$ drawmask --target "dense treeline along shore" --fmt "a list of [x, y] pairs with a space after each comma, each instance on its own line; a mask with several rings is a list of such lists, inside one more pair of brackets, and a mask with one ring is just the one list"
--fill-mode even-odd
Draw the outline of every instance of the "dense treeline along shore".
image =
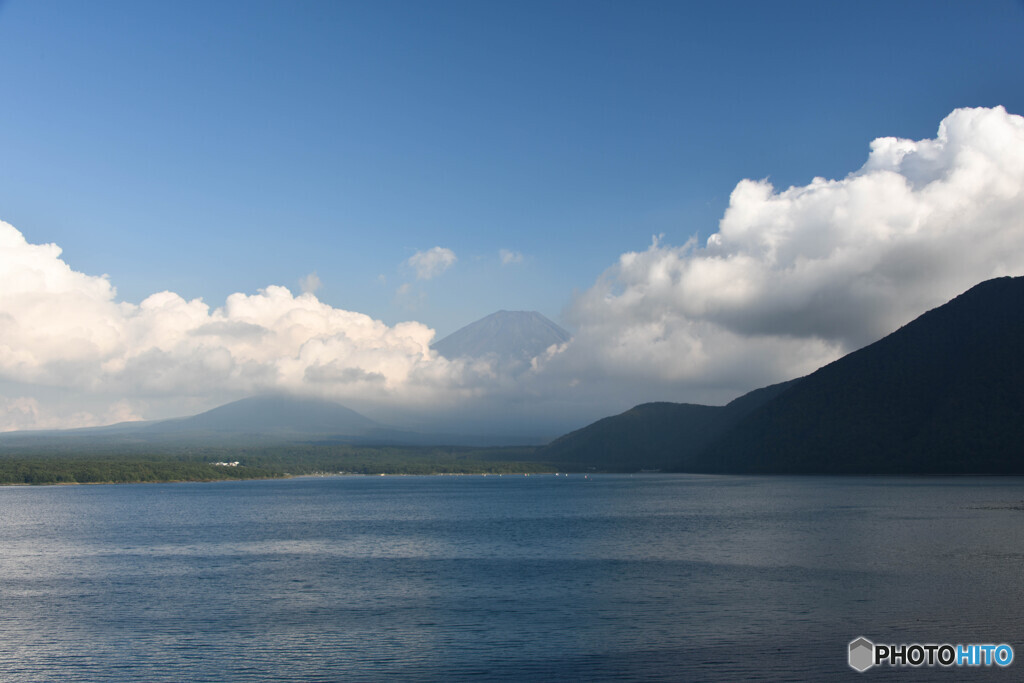
[[531, 461], [535, 448], [412, 447], [327, 445], [290, 446], [267, 446], [239, 449], [224, 447], [135, 451], [131, 449], [120, 451], [84, 450], [79, 452], [57, 451], [25, 451], [0, 455], [0, 485], [100, 483], [144, 483], [274, 478], [311, 474], [481, 474], [550, 472], [552, 467]]

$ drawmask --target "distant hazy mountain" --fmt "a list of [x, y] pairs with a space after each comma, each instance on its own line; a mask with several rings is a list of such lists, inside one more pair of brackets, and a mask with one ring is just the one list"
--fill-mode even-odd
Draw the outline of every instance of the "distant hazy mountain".
[[316, 442], [323, 443], [337, 441], [366, 444], [419, 445], [485, 445], [519, 443], [525, 442], [512, 436], [453, 433], [420, 433], [380, 424], [338, 403], [321, 399], [273, 395], [242, 399], [194, 416], [147, 424], [141, 435], [174, 440], [197, 440], [213, 438], [222, 442], [250, 439], [281, 442]]
[[513, 433], [433, 430], [429, 432], [415, 432], [378, 423], [342, 405], [327, 400], [279, 395], [270, 395], [242, 399], [193, 416], [158, 421], [130, 422], [107, 426], [61, 430], [29, 431], [0, 433], [0, 453], [45, 451], [57, 453], [111, 449], [125, 451], [201, 446], [232, 447], [267, 445], [347, 443], [369, 445], [429, 446], [437, 445], [478, 446], [536, 444], [538, 439]]
[[411, 441], [410, 434], [383, 426], [339, 404], [325, 400], [276, 395], [242, 399], [193, 416], [157, 421], [127, 422], [109, 426], [60, 430], [12, 432], [0, 434], [0, 450], [44, 448], [59, 451], [78, 448], [93, 449], [107, 447], [115, 449], [199, 445], [236, 446], [251, 444], [290, 443], [320, 440], [339, 440], [368, 442]]
[[546, 317], [536, 312], [502, 310], [485, 317], [456, 331], [431, 345], [443, 356], [450, 359], [462, 357], [478, 358], [492, 355], [501, 361], [528, 361], [545, 351], [551, 345], [564, 343], [570, 340], [571, 335]]
[[691, 472], [832, 473], [1024, 473], [1024, 278], [1001, 278], [980, 284], [950, 302], [927, 313], [882, 340], [849, 355], [799, 380], [749, 394], [722, 408], [673, 404], [644, 405], [560, 438], [538, 454], [540, 460], [580, 462], [590, 456], [599, 468], [628, 470], [656, 466]]
[[277, 436], [294, 435], [363, 435], [381, 426], [376, 422], [342, 405], [325, 400], [278, 395], [252, 397], [233, 402], [193, 416], [164, 421], [147, 426], [146, 431], [150, 433], [205, 433]]

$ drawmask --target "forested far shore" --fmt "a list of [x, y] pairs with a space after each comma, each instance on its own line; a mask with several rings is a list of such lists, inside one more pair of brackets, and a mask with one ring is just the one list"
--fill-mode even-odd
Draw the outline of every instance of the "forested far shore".
[[119, 483], [197, 482], [239, 479], [261, 479], [313, 474], [478, 474], [529, 473], [553, 471], [550, 465], [531, 461], [536, 449], [529, 447], [505, 448], [432, 447], [373, 447], [338, 445], [312, 445], [295, 447], [267, 447], [247, 449], [213, 448], [166, 449], [154, 452], [79, 452], [24, 452], [0, 455], [0, 485]]

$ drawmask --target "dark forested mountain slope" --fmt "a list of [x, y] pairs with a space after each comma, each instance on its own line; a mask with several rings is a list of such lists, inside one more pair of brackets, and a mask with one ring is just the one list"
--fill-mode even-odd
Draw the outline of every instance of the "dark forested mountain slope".
[[852, 353], [798, 380], [752, 392], [723, 407], [662, 403], [642, 405], [559, 438], [538, 453], [538, 460], [622, 471], [656, 468], [693, 472], [742, 473], [899, 473], [944, 474], [1024, 473], [1024, 278], [1002, 278], [984, 282], [944, 305], [930, 311], [880, 341]]
[[696, 456], [716, 438], [750, 412], [786, 389], [792, 383], [784, 383], [753, 391], [721, 407], [663, 402], [639, 405], [621, 414], [603, 419], [559, 438], [537, 452], [536, 460], [560, 464], [568, 468], [593, 468], [601, 470], [634, 471], [645, 469], [677, 469], [680, 463]]
[[901, 473], [1024, 473], [1024, 278], [1002, 278], [984, 282], [939, 308], [930, 311], [880, 341], [852, 353], [806, 377], [779, 396], [755, 410], [708, 447], [687, 470], [716, 472]]

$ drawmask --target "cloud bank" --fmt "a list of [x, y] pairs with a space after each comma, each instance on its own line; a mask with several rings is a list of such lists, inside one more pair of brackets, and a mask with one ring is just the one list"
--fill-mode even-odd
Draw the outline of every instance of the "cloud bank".
[[[536, 420], [558, 416], [583, 422], [650, 400], [722, 402], [751, 389], [804, 374], [881, 337], [986, 278], [1024, 274], [1024, 118], [996, 109], [957, 109], [941, 122], [936, 138], [916, 141], [884, 137], [871, 142], [867, 163], [841, 180], [814, 179], [807, 185], [778, 190], [767, 180], [743, 180], [736, 185], [717, 232], [704, 243], [666, 244], [656, 238], [645, 251], [624, 253], [589, 289], [575, 296], [565, 313], [575, 339], [536, 358], [528, 371], [510, 377], [483, 361], [447, 361], [428, 348], [435, 332], [417, 321], [388, 326], [364, 314], [331, 307], [315, 298], [316, 274], [307, 277], [301, 296], [274, 285], [253, 294], [234, 293], [218, 308], [168, 292], [155, 293], [138, 304], [119, 302], [109, 278], [73, 271], [55, 244], [30, 245], [16, 228], [0, 221], [0, 412], [0, 428], [75, 426], [141, 415], [146, 401], [219, 402], [271, 390], [335, 398], [360, 411], [375, 407], [437, 415], [445, 411], [459, 419], [471, 415]], [[457, 260], [453, 251], [436, 246], [407, 260], [421, 280], [438, 276]], [[55, 411], [47, 397], [58, 393], [97, 398], [95, 409]]]
[[[466, 365], [447, 361], [428, 349], [435, 331], [415, 321], [388, 326], [363, 314], [334, 308], [319, 301], [311, 291], [297, 296], [284, 287], [271, 286], [255, 294], [232, 294], [219, 309], [166, 291], [153, 294], [137, 305], [116, 300], [116, 292], [106, 276], [94, 276], [75, 271], [61, 259], [59, 246], [30, 244], [15, 227], [0, 221], [0, 382], [7, 386], [57, 388], [64, 391], [139, 398], [225, 396], [282, 390], [366, 403], [387, 402], [408, 405], [453, 397], [465, 388]], [[9, 410], [6, 427], [55, 426], [33, 397], [0, 396]], [[100, 420], [80, 413], [66, 417], [67, 424], [78, 426]]]
[[875, 139], [864, 167], [839, 180], [813, 179], [808, 185], [777, 191], [768, 180], [743, 180], [735, 187], [718, 231], [701, 246], [693, 239], [680, 246], [662, 245], [657, 238], [646, 251], [625, 253], [592, 287], [575, 298], [567, 316], [578, 332], [573, 347], [559, 359], [563, 373], [688, 386], [694, 399], [712, 395], [717, 387], [731, 393], [810, 372], [822, 364], [873, 341], [985, 279], [1024, 273], [1024, 118], [996, 109], [957, 109], [941, 122], [936, 138], [918, 141], [892, 138]]

